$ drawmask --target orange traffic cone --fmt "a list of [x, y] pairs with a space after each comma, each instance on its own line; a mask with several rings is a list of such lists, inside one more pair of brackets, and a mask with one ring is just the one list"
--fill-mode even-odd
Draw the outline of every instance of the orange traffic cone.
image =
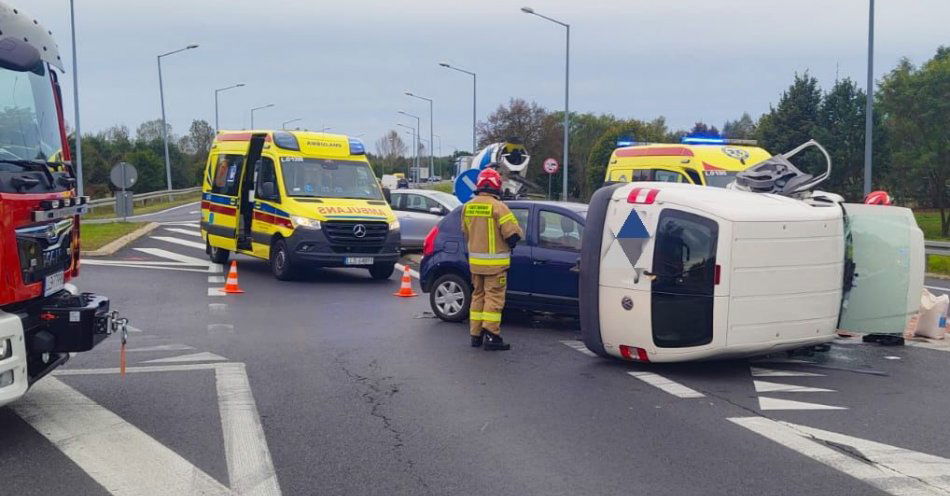
[[414, 297], [419, 295], [413, 291], [411, 281], [410, 269], [408, 265], [404, 265], [404, 271], [401, 282], [401, 286], [399, 290], [393, 295], [400, 297]]
[[237, 261], [232, 261], [223, 292], [229, 294], [245, 293], [238, 285]]

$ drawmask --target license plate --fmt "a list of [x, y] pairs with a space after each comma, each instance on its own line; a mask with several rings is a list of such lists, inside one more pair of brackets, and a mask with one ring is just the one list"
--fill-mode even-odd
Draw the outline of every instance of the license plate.
[[345, 265], [373, 265], [373, 257], [347, 257], [343, 260]]
[[64, 272], [60, 271], [45, 277], [44, 284], [44, 296], [48, 296], [57, 292], [64, 288]]

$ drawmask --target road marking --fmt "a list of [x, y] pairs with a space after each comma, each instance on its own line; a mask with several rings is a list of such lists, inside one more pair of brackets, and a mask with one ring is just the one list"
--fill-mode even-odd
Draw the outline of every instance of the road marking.
[[561, 343], [567, 346], [588, 356], [593, 357], [597, 357], [597, 354], [587, 348], [582, 341], [576, 340], [562, 340]]
[[193, 248], [197, 248], [203, 250], [206, 248], [205, 244], [203, 243], [187, 240], [175, 237], [163, 236], [150, 236], [150, 240], [151, 239], [167, 242]]
[[209, 333], [234, 333], [234, 326], [230, 324], [224, 324], [216, 323], [214, 324], [208, 324], [207, 329]]
[[[410, 275], [416, 279], [420, 279], [420, 275], [419, 272], [414, 269], [410, 269]], [[402, 264], [396, 263], [395, 266], [398, 271], [405, 271], [404, 267], [406, 267]]]
[[753, 377], [823, 377], [825, 374], [798, 371], [773, 369], [756, 367], [752, 366], [751, 369], [751, 373]]
[[950, 288], [946, 287], [934, 286], [924, 285], [924, 288], [945, 292], [950, 292]]
[[158, 248], [142, 247], [134, 248], [134, 249], [141, 252], [158, 257], [167, 259], [189, 265], [195, 265], [203, 267], [209, 267], [209, 265], [219, 265], [217, 264], [211, 264], [208, 260], [180, 254], [170, 251]]
[[164, 230], [176, 233], [181, 234], [197, 237], [201, 237], [200, 231], [179, 228], [169, 227], [164, 227]]
[[195, 221], [165, 221], [159, 223], [163, 226], [185, 226], [199, 228], [199, 222]]
[[196, 353], [165, 358], [149, 360], [141, 363], [173, 363], [194, 362], [217, 361], [226, 361], [227, 359], [216, 354], [208, 352], [201, 352]]
[[224, 290], [223, 288], [215, 287], [209, 287], [208, 290], [208, 296], [225, 296]]
[[950, 460], [940, 457], [863, 439], [795, 424], [758, 417], [728, 418], [734, 423], [808, 457], [893, 495], [899, 496], [922, 495], [950, 495]]
[[207, 278], [208, 283], [224, 283], [225, 281], [225, 277], [223, 276], [208, 276], [208, 280]]
[[834, 390], [822, 388], [801, 386], [796, 385], [754, 380], [753, 382], [756, 392], [762, 393], [765, 392], [787, 392], [791, 393], [814, 392], [835, 392]]
[[213, 315], [222, 315], [226, 313], [227, 309], [227, 304], [221, 303], [209, 303], [209, 313]]
[[783, 399], [758, 396], [759, 410], [767, 411], [776, 410], [846, 410], [846, 407], [841, 407], [821, 404]]
[[704, 394], [654, 373], [648, 372], [630, 371], [628, 374], [664, 391], [679, 398], [699, 398], [704, 397]]
[[111, 494], [119, 496], [149, 494], [189, 494], [230, 495], [232, 491], [147, 434], [79, 392], [53, 377], [48, 377], [33, 386], [29, 394], [13, 406], [13, 410]]
[[120, 261], [115, 261], [97, 260], [83, 259], [81, 264], [84, 265], [141, 269], [164, 270], [188, 272], [207, 273], [206, 269], [187, 268], [175, 263], [123, 263]]
[[[231, 489], [241, 495], [269, 496], [281, 494], [264, 433], [245, 369], [243, 363], [227, 363], [216, 368], [218, 400]], [[254, 446], [258, 449], [247, 449]]]
[[133, 348], [127, 349], [127, 352], [145, 352], [168, 351], [179, 351], [194, 350], [195, 348], [191, 346], [180, 344], [173, 344], [169, 345], [160, 345], [145, 347], [137, 348]]
[[192, 210], [194, 211], [189, 211], [189, 215], [199, 214], [199, 210]]
[[222, 264], [211, 263], [208, 268], [208, 272], [211, 273], [223, 273], [224, 269], [224, 265]]

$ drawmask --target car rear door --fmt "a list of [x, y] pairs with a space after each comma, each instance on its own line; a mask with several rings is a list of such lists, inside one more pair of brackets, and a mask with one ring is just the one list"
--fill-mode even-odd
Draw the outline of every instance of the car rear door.
[[535, 297], [547, 299], [549, 303], [557, 304], [576, 301], [578, 294], [578, 273], [576, 268], [579, 261], [583, 231], [583, 224], [579, 216], [569, 211], [541, 206], [537, 212], [537, 243], [532, 249], [532, 292]]

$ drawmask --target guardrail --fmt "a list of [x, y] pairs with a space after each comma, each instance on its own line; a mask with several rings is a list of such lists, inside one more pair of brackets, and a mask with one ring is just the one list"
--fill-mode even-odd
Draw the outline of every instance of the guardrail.
[[[171, 198], [173, 197], [200, 191], [201, 187], [193, 187], [174, 190], [162, 190], [137, 194], [133, 195], [133, 202], [165, 197]], [[91, 200], [87, 204], [92, 208], [116, 204], [115, 203], [115, 197], [109, 197]]]
[[950, 242], [942, 241], [925, 241], [925, 255], [935, 255], [950, 256]]

